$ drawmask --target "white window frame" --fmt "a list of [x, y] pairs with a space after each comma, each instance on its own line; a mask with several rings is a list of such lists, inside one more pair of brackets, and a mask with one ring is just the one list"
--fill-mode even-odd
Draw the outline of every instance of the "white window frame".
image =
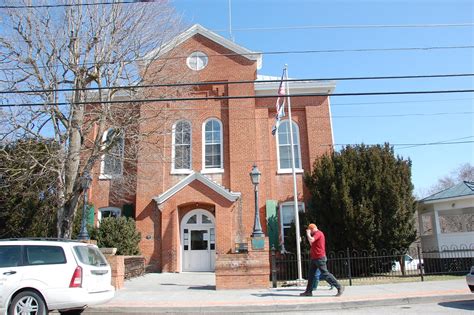
[[[292, 202], [284, 202], [279, 204], [279, 218], [280, 218], [279, 222], [281, 239], [281, 252], [286, 252], [284, 242], [285, 236], [284, 229], [285, 227], [283, 223], [283, 207], [289, 207], [294, 215], [294, 201], [290, 201]], [[300, 212], [305, 212], [305, 206], [304, 202], [298, 202], [299, 213]]]
[[116, 207], [106, 207], [102, 208], [99, 208], [97, 214], [97, 226], [99, 226], [101, 221], [102, 221], [102, 213], [103, 211], [107, 211], [115, 213], [116, 216], [114, 217], [119, 217], [122, 215], [122, 211], [120, 208]]
[[[184, 120], [180, 120], [176, 121], [172, 128], [172, 161], [171, 174], [190, 174], [192, 171], [192, 142], [193, 144], [192, 137], [192, 125], [190, 121], [186, 120], [182, 119]], [[176, 142], [175, 144], [176, 136], [176, 127], [178, 123], [183, 122], [184, 122], [188, 124], [189, 124], [190, 136], [190, 145], [189, 143], [190, 151], [189, 162], [190, 168], [188, 169], [176, 169], [175, 166], [175, 154]]]
[[[276, 141], [277, 161], [278, 169], [277, 173], [280, 174], [287, 174], [292, 173], [292, 167], [286, 168], [281, 168], [280, 156], [280, 152], [279, 133], [283, 124], [289, 124], [290, 120], [284, 120], [280, 122], [280, 126], [277, 131], [276, 137]], [[295, 156], [300, 162], [300, 167], [296, 167], [296, 164], [295, 167], [295, 172], [298, 173], [303, 173], [304, 171], [301, 164], [302, 164], [301, 155], [301, 148], [299, 128], [298, 124], [294, 121], [292, 121], [293, 127], [293, 131], [297, 130], [296, 131], [296, 140], [294, 136], [293, 143], [294, 141], [293, 145], [297, 147], [297, 157]], [[287, 145], [290, 146], [290, 144]], [[289, 125], [288, 128], [289, 130]]]
[[[123, 175], [123, 170], [124, 166], [123, 163], [123, 159], [125, 148], [125, 135], [123, 130], [122, 133], [120, 142], [116, 142], [116, 144], [114, 145], [122, 144], [122, 150], [120, 159], [121, 165], [121, 173], [119, 174], [108, 174], [104, 172], [105, 170], [105, 158], [108, 153], [104, 153], [101, 157], [101, 161], [99, 179], [110, 179], [117, 178]], [[109, 132], [117, 128], [110, 128], [104, 132], [102, 136], [102, 148], [106, 147], [105, 146]]]
[[[194, 71], [199, 71], [204, 69], [208, 65], [209, 59], [209, 58], [206, 53], [205, 53], [201, 51], [194, 51], [187, 57], [186, 62], [188, 68]], [[202, 64], [199, 63], [199, 61], [202, 61]]]
[[[213, 117], [206, 120], [202, 125], [202, 168], [201, 173], [223, 173], [224, 171], [224, 160], [223, 151], [224, 153], [223, 146], [224, 141], [223, 138], [223, 127], [222, 122], [218, 119]], [[220, 131], [220, 167], [216, 168], [207, 168], [206, 165], [205, 157], [206, 149], [206, 139], [205, 135], [206, 131], [205, 128], [207, 123], [212, 121], [216, 121], [219, 125]]]

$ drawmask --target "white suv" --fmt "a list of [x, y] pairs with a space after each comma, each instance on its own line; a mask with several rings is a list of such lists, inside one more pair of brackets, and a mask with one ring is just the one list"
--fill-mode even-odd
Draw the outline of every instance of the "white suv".
[[104, 303], [112, 299], [114, 295], [114, 288], [111, 284], [111, 268], [97, 246], [69, 240], [34, 239], [12, 239], [8, 240], [0, 240], [0, 314], [36, 314], [41, 315], [46, 314], [51, 310], [57, 310], [62, 314], [80, 314], [87, 306]]

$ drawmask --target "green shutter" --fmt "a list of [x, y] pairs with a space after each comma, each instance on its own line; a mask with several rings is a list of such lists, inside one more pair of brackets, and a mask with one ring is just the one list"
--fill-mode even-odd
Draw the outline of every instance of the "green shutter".
[[279, 228], [278, 221], [277, 208], [278, 202], [275, 200], [267, 200], [266, 203], [266, 209], [267, 227], [267, 231], [269, 239], [270, 248], [274, 247], [275, 249], [279, 249]]
[[92, 205], [87, 205], [87, 221], [87, 225], [94, 226], [94, 217], [95, 219], [94, 206]]
[[133, 204], [125, 204], [127, 205], [123, 205], [122, 212], [122, 216], [124, 216], [128, 218], [134, 218], [134, 209]]

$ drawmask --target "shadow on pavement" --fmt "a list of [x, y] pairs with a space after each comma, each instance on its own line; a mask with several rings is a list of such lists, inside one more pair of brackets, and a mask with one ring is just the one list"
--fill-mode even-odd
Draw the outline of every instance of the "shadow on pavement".
[[455, 309], [470, 310], [474, 310], [474, 297], [473, 295], [473, 300], [464, 300], [456, 301], [444, 302], [438, 303], [438, 305]]
[[192, 287], [192, 286], [187, 289], [191, 290], [210, 290], [214, 291], [216, 290], [216, 286], [211, 285], [207, 285], [205, 286], [196, 286]]

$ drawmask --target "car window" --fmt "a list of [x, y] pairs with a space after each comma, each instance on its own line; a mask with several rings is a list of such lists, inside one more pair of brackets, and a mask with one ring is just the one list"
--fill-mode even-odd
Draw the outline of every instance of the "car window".
[[74, 249], [77, 255], [79, 260], [83, 263], [88, 265], [99, 266], [106, 266], [107, 262], [105, 258], [102, 254], [98, 249], [98, 248], [90, 246], [75, 246]]
[[27, 245], [26, 248], [26, 256], [27, 264], [31, 265], [54, 264], [62, 264], [66, 263], [66, 258], [62, 247], [58, 246], [31, 245]]
[[4, 268], [17, 266], [21, 264], [21, 248], [20, 246], [12, 245], [3, 245], [1, 246], [0, 247], [0, 268]]

